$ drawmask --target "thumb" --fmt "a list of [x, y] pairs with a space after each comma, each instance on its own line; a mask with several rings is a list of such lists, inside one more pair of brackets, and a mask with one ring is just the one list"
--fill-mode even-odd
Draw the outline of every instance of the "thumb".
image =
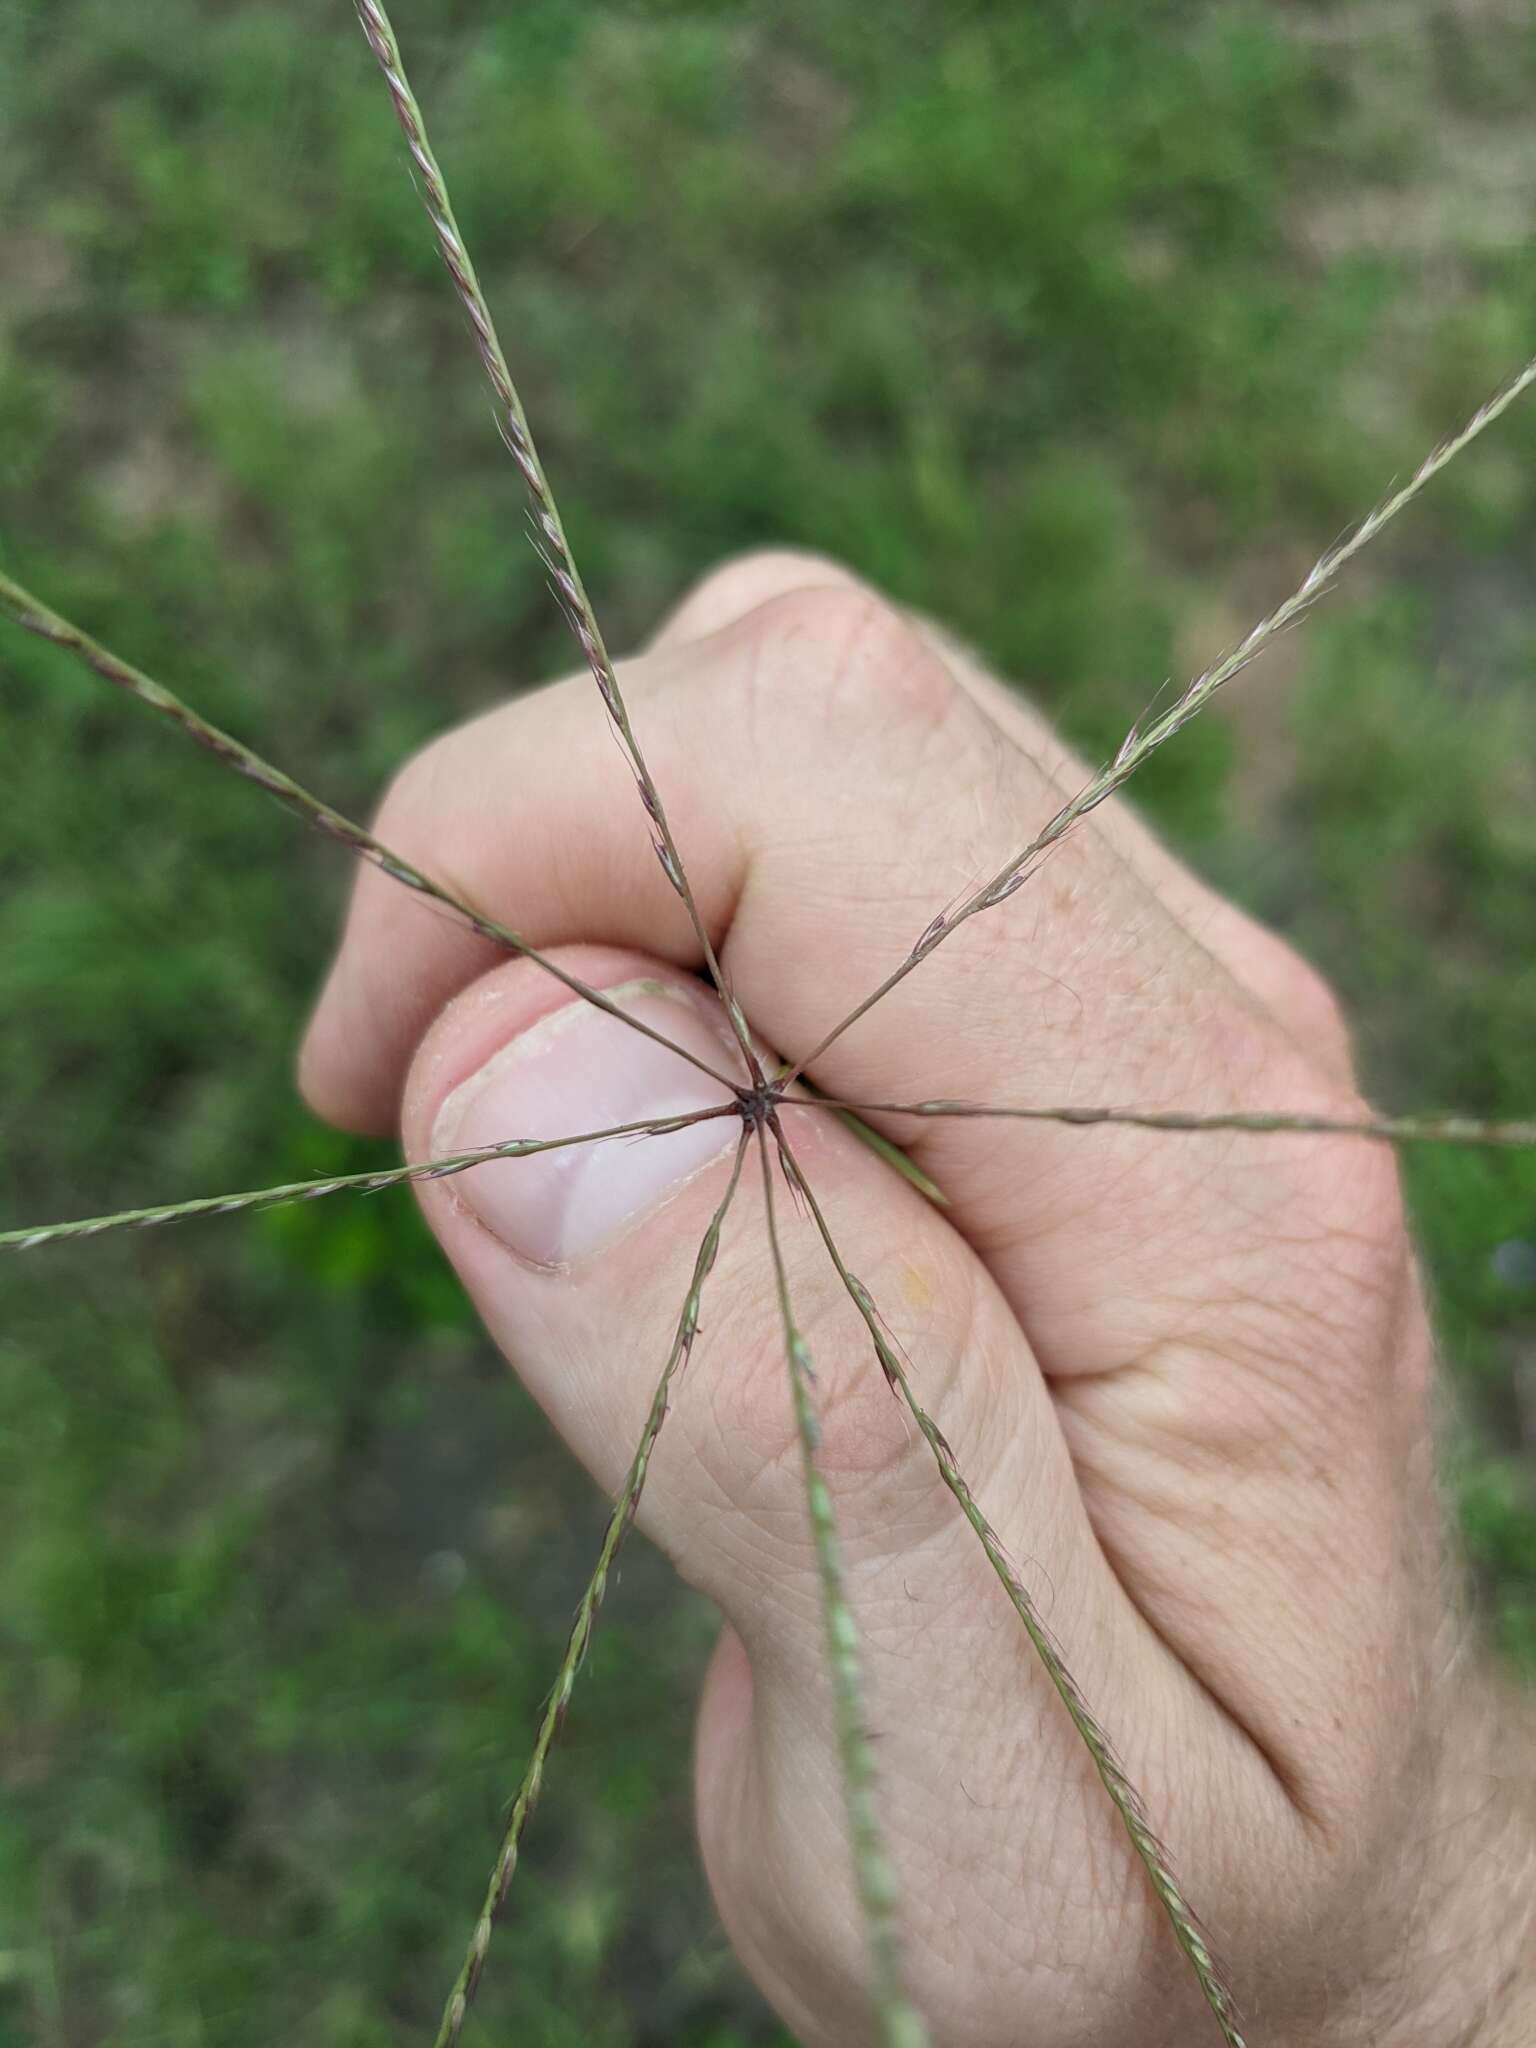
[[[703, 1708], [699, 1778], [706, 1859], [727, 1922], [754, 1973], [814, 2039], [811, 2011], [856, 2010], [864, 1962], [847, 1866], [817, 1572], [780, 1326], [765, 1244], [761, 1177], [754, 1159], [743, 1174], [701, 1302], [698, 1341], [649, 1467], [640, 1523], [732, 1624]], [[850, 1603], [863, 1639], [868, 1716], [879, 1737], [889, 1843], [913, 1918], [936, 1912], [931, 1948], [953, 1968], [952, 1884], [936, 1864], [954, 1838], [933, 1829], [935, 1805], [961, 1771], [969, 1794], [1016, 1802], [993, 1726], [1034, 1693], [1054, 1797], [1100, 1805], [1090, 1768], [1045, 1693], [1003, 1594], [871, 1353], [867, 1335], [809, 1222], [794, 1213], [781, 1179], [780, 1224], [796, 1318], [814, 1357], [822, 1435], [819, 1461], [838, 1514]], [[498, 1344], [604, 1490], [619, 1489], [649, 1409], [703, 1232], [726, 1187], [743, 1124], [730, 1113], [671, 1132], [500, 1160], [419, 1188], [424, 1211]], [[919, 1390], [1014, 1556], [1027, 1559], [1083, 1684], [1132, 1683], [1146, 1645], [1092, 1538], [1051, 1400], [1022, 1332], [978, 1256], [936, 1209], [825, 1112], [785, 1107], [787, 1134], [847, 1259], [912, 1357]], [[416, 1159], [519, 1138], [550, 1138], [730, 1105], [730, 1090], [620, 1020], [568, 997], [524, 961], [488, 974], [446, 1009], [415, 1057], [402, 1110], [406, 1150]], [[572, 946], [558, 961], [722, 1074], [734, 1071], [731, 1036], [714, 997], [687, 977], [626, 952]]]
[[[616, 1491], [631, 1459], [689, 1282], [693, 1254], [725, 1187], [742, 1125], [729, 1113], [662, 1136], [628, 1137], [496, 1161], [419, 1189], [426, 1215], [497, 1343], [605, 1491]], [[686, 1576], [718, 1600], [742, 1635], [819, 1641], [813, 1556], [800, 1507], [799, 1449], [766, 1246], [760, 1171], [754, 1159], [742, 1179], [702, 1301], [698, 1343], [649, 1473], [641, 1519]], [[420, 1159], [521, 1138], [546, 1139], [730, 1106], [730, 1090], [664, 1047], [578, 1000], [520, 961], [487, 974], [446, 1009], [415, 1058], [401, 1112], [407, 1153]], [[820, 1242], [793, 1212], [781, 1179], [780, 1220], [797, 1318], [814, 1355], [824, 1468], [838, 1509], [850, 1571], [928, 1542], [954, 1519], [924, 1447], [890, 1393]], [[844, 1250], [908, 1342], [921, 1343], [925, 1400], [964, 1438], [958, 1369], [989, 1284], [975, 1256], [937, 1212], [829, 1116], [787, 1113], [789, 1137], [824, 1206], [853, 1232]], [[574, 947], [557, 957], [633, 1016], [724, 1074], [735, 1070], [734, 1044], [715, 998], [690, 977], [628, 953]], [[994, 1442], [1019, 1438], [1021, 1400], [1040, 1384], [1012, 1317], [1001, 1317], [965, 1373], [965, 1403], [984, 1406]]]

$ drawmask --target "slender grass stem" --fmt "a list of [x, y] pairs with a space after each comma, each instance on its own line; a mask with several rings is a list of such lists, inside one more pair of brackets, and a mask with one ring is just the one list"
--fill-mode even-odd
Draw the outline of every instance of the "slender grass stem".
[[522, 476], [531, 507], [539, 551], [571, 631], [589, 667], [634, 779], [653, 834], [653, 846], [666, 878], [683, 903], [707, 967], [728, 1013], [751, 1082], [761, 1084], [763, 1075], [746, 1026], [697, 905], [659, 791], [636, 734], [601, 629], [574, 558], [550, 482], [544, 468], [491, 313], [453, 209], [446, 181], [429, 139], [422, 110], [409, 82], [397, 39], [382, 0], [355, 0], [359, 21], [384, 77], [415, 171], [419, 192], [443, 259], [470, 324], [480, 358], [496, 400], [498, 428]]
[[585, 1133], [548, 1139], [516, 1139], [399, 1167], [280, 1184], [253, 1190], [110, 1213], [94, 1217], [0, 1231], [0, 1251], [26, 1251], [47, 1245], [98, 1237], [115, 1231], [146, 1228], [203, 1217], [255, 1211], [318, 1199], [345, 1192], [369, 1194], [407, 1183], [449, 1178], [488, 1162], [628, 1137], [663, 1136], [706, 1120], [740, 1114], [734, 1102], [669, 1118], [629, 1123]]
[[786, 1141], [780, 1140], [787, 1168], [807, 1206], [837, 1272], [866, 1325], [887, 1381], [904, 1401], [933, 1453], [939, 1472], [977, 1536], [1094, 1765], [1229, 2048], [1245, 2048], [1234, 2003], [1138, 1793], [1084, 1697], [1029, 1594], [1013, 1568], [999, 1538], [959, 1470], [952, 1447], [916, 1395], [902, 1359], [870, 1295], [844, 1261], [822, 1209]]
[[664, 1046], [730, 1089], [737, 1083], [547, 957], [514, 931], [465, 902], [241, 742], [206, 720], [173, 692], [107, 648], [0, 571], [0, 612], [25, 630], [71, 654], [90, 669], [179, 728], [190, 739], [308, 823], [384, 873], [389, 879], [451, 910], [481, 936], [536, 965], [582, 999]]
[[953, 911], [936, 914], [900, 964], [804, 1056], [786, 1078], [796, 1079], [970, 918], [1007, 900], [1029, 879], [1041, 861], [1089, 813], [1119, 790], [1158, 748], [1184, 728], [1211, 700], [1328, 590], [1339, 571], [1416, 498], [1428, 483], [1536, 382], [1535, 357], [1493, 394], [1461, 429], [1439, 444], [1404, 484], [1388, 495], [1349, 533], [1318, 559], [1297, 589], [1251, 630], [1237, 647], [1194, 679], [1163, 714], [1130, 730], [1115, 755], [1084, 788], [1063, 805], [1035, 837]]
[[466, 1955], [442, 2015], [434, 2048], [455, 2048], [481, 1976], [496, 1919], [504, 1905], [517, 1868], [522, 1840], [541, 1791], [548, 1756], [566, 1716], [579, 1670], [587, 1652], [615, 1558], [637, 1512], [652, 1456], [668, 1411], [673, 1382], [691, 1354], [697, 1331], [703, 1286], [716, 1260], [722, 1228], [738, 1189], [751, 1133], [744, 1127], [726, 1189], [703, 1234], [674, 1336], [625, 1480], [613, 1508], [592, 1575], [580, 1599], [561, 1664], [537, 1731], [534, 1746], [512, 1808]]
[[[811, 1392], [814, 1363], [796, 1323], [777, 1225], [772, 1168], [766, 1141], [760, 1146], [767, 1229], [820, 1583], [840, 1756], [856, 1883], [868, 1938], [872, 1969], [871, 1993], [883, 2048], [921, 2048], [929, 2041], [928, 2029], [902, 1989], [895, 1919], [897, 1889], [875, 1812], [873, 1748], [865, 1724], [859, 1638], [845, 1589], [833, 1503], [816, 1459], [819, 1425]], [[783, 1156], [783, 1134], [774, 1132]]]
[[1352, 1119], [1286, 1112], [1248, 1111], [1201, 1113], [1090, 1106], [1008, 1106], [944, 1099], [909, 1102], [850, 1102], [823, 1096], [796, 1097], [791, 1106], [830, 1111], [841, 1116], [864, 1117], [872, 1115], [962, 1119], [1011, 1119], [1077, 1126], [1126, 1126], [1173, 1133], [1333, 1134], [1402, 1145], [1427, 1144], [1511, 1149], [1536, 1147], [1536, 1120], [1484, 1120], [1453, 1114], [1387, 1116]]

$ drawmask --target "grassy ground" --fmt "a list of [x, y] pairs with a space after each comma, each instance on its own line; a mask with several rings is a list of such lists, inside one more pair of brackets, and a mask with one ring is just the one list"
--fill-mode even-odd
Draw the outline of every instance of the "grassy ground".
[[[970, 6], [911, 0], [878, 30], [847, 0], [752, 8], [701, 0], [400, 0], [400, 26], [592, 587], [620, 645], [713, 559], [761, 540], [825, 547], [956, 626], [1098, 748], [1159, 685], [1234, 638], [1330, 537], [1536, 343], [1528, 121], [1536, 42], [1517, 7]], [[445, 1984], [601, 1512], [478, 1335], [404, 1199], [385, 1197], [59, 1253], [6, 1267], [0, 1337], [0, 2044], [419, 2044]], [[402, 173], [396, 134], [346, 4], [0, 0], [0, 560], [351, 809], [429, 732], [567, 661], [471, 360]], [[1363, 574], [1148, 776], [1146, 801], [1206, 871], [1293, 934], [1348, 993], [1373, 1089], [1392, 1104], [1528, 1113], [1536, 1102], [1535, 407], [1453, 475]], [[0, 1203], [16, 1221], [275, 1180], [382, 1156], [316, 1130], [293, 1100], [290, 1054], [347, 879], [334, 856], [41, 649], [0, 640]], [[597, 1653], [484, 1995], [484, 2042], [738, 2048], [781, 2040], [712, 1932], [688, 1850], [686, 1725], [709, 1622], [637, 1547]], [[1535, 1666], [1536, 1161], [1424, 1156], [1411, 1180], [1463, 1407], [1454, 1480], [1488, 1606], [1507, 1652]]]

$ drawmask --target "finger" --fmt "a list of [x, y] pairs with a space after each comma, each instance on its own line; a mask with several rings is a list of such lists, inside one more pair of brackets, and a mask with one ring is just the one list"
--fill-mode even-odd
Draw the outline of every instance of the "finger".
[[[1132, 1956], [1154, 1938], [1156, 1906], [1096, 1778], [980, 1550], [890, 1393], [818, 1240], [782, 1216], [794, 1307], [815, 1359], [823, 1468], [836, 1501], [851, 1605], [863, 1637], [868, 1716], [878, 1742], [882, 1813], [901, 1880], [915, 1985], [955, 1983], [973, 1938], [976, 1981], [996, 1982], [999, 1897], [1014, 1918], [1003, 1976], [1054, 1982], [1062, 1968], [1049, 1886], [1075, 1844], [1091, 1861]], [[858, 2038], [864, 1958], [848, 1868], [817, 1574], [754, 1176], [745, 1175], [702, 1301], [701, 1334], [651, 1464], [640, 1519], [689, 1579], [721, 1607], [741, 1648], [734, 1686], [711, 1685], [701, 1725], [701, 1831], [722, 1910], [772, 1996], [819, 2041]], [[1292, 1820], [1261, 1759], [1176, 1664], [1102, 1563], [1038, 1366], [990, 1277], [950, 1224], [838, 1126], [790, 1110], [798, 1156], [839, 1230], [845, 1255], [884, 1306], [933, 1410], [1043, 1605], [1082, 1684], [1123, 1727], [1128, 1763], [1160, 1810], [1189, 1812], [1192, 1779], [1175, 1760], [1198, 1756], [1288, 1839]], [[605, 1489], [615, 1491], [634, 1449], [686, 1282], [690, 1248], [720, 1195], [739, 1118], [656, 1139], [502, 1162], [420, 1190], [424, 1211], [500, 1346]], [[489, 1132], [550, 1137], [714, 1106], [708, 1078], [546, 984], [521, 962], [497, 970], [450, 1005], [414, 1063], [404, 1108], [410, 1155], [480, 1143]], [[656, 961], [586, 948], [561, 954], [564, 963], [702, 1054], [730, 1041], [716, 1004]], [[962, 1827], [934, 1830], [958, 1778], [985, 1819], [982, 1855]], [[1020, 1899], [1020, 1870], [1041, 1886], [1047, 1924]], [[1235, 1873], [1205, 1870], [1214, 1897]]]
[[[1116, 803], [1102, 809], [1094, 824], [1192, 936], [1238, 983], [1249, 989], [1313, 1058], [1347, 1084], [1353, 1072], [1348, 1035], [1339, 1007], [1324, 983], [1277, 937], [1208, 887], [1166, 851], [1132, 804]], [[808, 552], [775, 549], [744, 556], [713, 572], [678, 602], [649, 644], [652, 650], [684, 645], [722, 631], [771, 600], [801, 590], [839, 589], [873, 598], [871, 588], [834, 560]], [[1029, 757], [1061, 801], [1089, 782], [1090, 770], [1028, 702], [989, 671], [979, 656], [939, 622], [911, 613], [912, 624], [1003, 734]]]

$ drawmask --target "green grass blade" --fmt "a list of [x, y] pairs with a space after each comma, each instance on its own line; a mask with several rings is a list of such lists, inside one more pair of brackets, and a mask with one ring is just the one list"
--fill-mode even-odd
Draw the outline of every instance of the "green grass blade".
[[878, 1156], [936, 1207], [945, 1208], [950, 1207], [948, 1198], [938, 1186], [901, 1147], [846, 1106], [828, 1103], [829, 1107], [858, 1140]]
[[822, 1596], [839, 1747], [857, 1887], [873, 1964], [871, 1990], [882, 2048], [923, 2048], [930, 2035], [902, 1988], [895, 1921], [896, 1886], [875, 1811], [873, 1749], [866, 1729], [857, 1628], [846, 1596], [833, 1503], [816, 1459], [820, 1428], [811, 1393], [812, 1359], [796, 1324], [777, 1225], [772, 1170], [767, 1143], [760, 1144], [767, 1229]]
[[1137, 1790], [1124, 1771], [1108, 1738], [1087, 1703], [1028, 1592], [1009, 1561], [1005, 1549], [960, 1472], [951, 1446], [917, 1397], [904, 1364], [868, 1292], [844, 1262], [821, 1207], [786, 1144], [788, 1163], [834, 1266], [865, 1323], [887, 1381], [903, 1399], [933, 1453], [940, 1474], [978, 1538], [992, 1568], [1005, 1589], [1039, 1659], [1090, 1756], [1229, 2048], [1245, 2048], [1234, 2003]]

